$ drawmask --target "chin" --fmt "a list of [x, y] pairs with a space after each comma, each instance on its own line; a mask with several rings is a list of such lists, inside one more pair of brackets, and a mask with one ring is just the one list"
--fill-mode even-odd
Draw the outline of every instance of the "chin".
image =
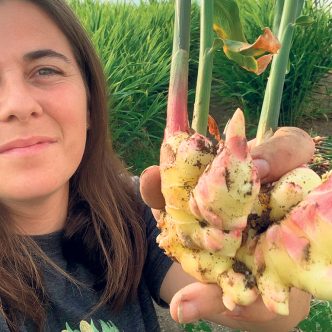
[[46, 201], [50, 199], [54, 199], [59, 200], [67, 199], [68, 195], [69, 181], [60, 183], [56, 181], [51, 182], [47, 180], [47, 183], [39, 181], [40, 182], [34, 182], [30, 181], [24, 185], [22, 185], [22, 181], [19, 186], [13, 186], [10, 188], [3, 188], [0, 192], [0, 200], [11, 202], [22, 202], [20, 203], [29, 202], [39, 202]]

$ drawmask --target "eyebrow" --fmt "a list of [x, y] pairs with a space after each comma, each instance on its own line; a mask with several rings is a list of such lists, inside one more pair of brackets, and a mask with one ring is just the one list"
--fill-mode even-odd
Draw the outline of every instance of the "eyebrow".
[[51, 49], [42, 49], [34, 51], [25, 54], [23, 57], [23, 58], [25, 61], [29, 61], [38, 60], [38, 59], [47, 57], [50, 58], [57, 58], [62, 60], [66, 62], [67, 63], [71, 63], [71, 60], [67, 57], [66, 56]]

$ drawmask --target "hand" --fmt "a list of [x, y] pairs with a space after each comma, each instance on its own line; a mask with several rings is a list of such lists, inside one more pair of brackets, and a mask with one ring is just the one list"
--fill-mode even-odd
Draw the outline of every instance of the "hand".
[[253, 304], [246, 306], [236, 306], [233, 311], [228, 311], [225, 307], [222, 300], [222, 290], [218, 285], [212, 284], [205, 284], [198, 282], [192, 277], [186, 274], [179, 263], [174, 263], [167, 273], [161, 286], [160, 293], [161, 298], [170, 303], [170, 312], [173, 319], [180, 323], [187, 323], [196, 321], [202, 319], [210, 321], [237, 329], [248, 331], [261, 332], [259, 331], [280, 332], [289, 331], [308, 315], [310, 308], [310, 303], [311, 295], [294, 288], [291, 289], [289, 302], [290, 316], [281, 316], [268, 311], [260, 296]]
[[[255, 140], [249, 142], [249, 146], [262, 183], [271, 182], [276, 180], [289, 171], [299, 166], [309, 162], [314, 152], [314, 143], [310, 136], [304, 131], [298, 128], [292, 127], [284, 127], [277, 130], [271, 138], [258, 146], [254, 146]], [[140, 188], [143, 199], [152, 209], [161, 209], [165, 207], [165, 202], [161, 192], [160, 173], [159, 166], [151, 166], [142, 173], [140, 180]]]
[[197, 282], [185, 287], [175, 294], [170, 305], [170, 310], [172, 318], [181, 323], [187, 323], [202, 319], [211, 321], [237, 329], [256, 332], [263, 331], [276, 332], [289, 331], [301, 321], [309, 314], [310, 306], [310, 295], [293, 287], [290, 294], [290, 316], [284, 316], [277, 315], [267, 310], [260, 296], [256, 302], [248, 306], [238, 306], [231, 312], [226, 309], [222, 302], [222, 292], [218, 285], [204, 284]]

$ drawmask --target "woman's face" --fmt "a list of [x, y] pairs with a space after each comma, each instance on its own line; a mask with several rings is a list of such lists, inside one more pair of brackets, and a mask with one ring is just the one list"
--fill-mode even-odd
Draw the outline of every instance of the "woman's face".
[[61, 31], [44, 12], [32, 3], [18, 0], [6, 0], [0, 2], [0, 148], [0, 201], [4, 203], [26, 201], [43, 198], [55, 193], [62, 194], [67, 192], [69, 179], [75, 172], [82, 158], [85, 146], [87, 127], [87, 100], [85, 86], [68, 41]]

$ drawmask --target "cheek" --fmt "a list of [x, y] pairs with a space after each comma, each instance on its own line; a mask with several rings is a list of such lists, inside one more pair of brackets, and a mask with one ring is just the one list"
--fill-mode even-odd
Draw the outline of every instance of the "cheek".
[[58, 89], [53, 89], [51, 95], [47, 96], [46, 94], [42, 101], [43, 108], [46, 115], [54, 124], [58, 128], [60, 137], [63, 141], [65, 148], [74, 153], [75, 151], [84, 149], [86, 138], [86, 132], [89, 126], [88, 121], [89, 116], [87, 109], [87, 97], [83, 82], [73, 82], [72, 84], [68, 84], [64, 86], [60, 86]]
[[53, 115], [53, 119], [56, 121], [60, 131], [60, 135], [63, 142], [64, 156], [67, 160], [68, 166], [77, 168], [82, 158], [85, 148], [88, 125], [87, 118], [88, 118], [87, 105], [85, 97], [77, 98], [73, 99], [67, 98], [68, 100], [63, 100], [65, 106], [59, 105], [59, 109], [63, 111]]
[[75, 172], [81, 161], [84, 153], [88, 126], [88, 121], [87, 100], [85, 90], [81, 89], [74, 94], [74, 98], [67, 94], [60, 105], [65, 105], [63, 111], [56, 118], [54, 114], [54, 119], [58, 121], [63, 138], [64, 148], [64, 156], [67, 163], [68, 171], [71, 173]]
[[82, 81], [77, 83], [73, 82], [74, 83], [64, 86], [62, 86], [57, 89], [53, 89], [53, 90], [50, 96], [46, 95], [43, 101], [42, 101], [45, 112], [62, 126], [66, 125], [69, 126], [82, 126], [87, 129], [88, 108], [87, 103], [87, 95]]

